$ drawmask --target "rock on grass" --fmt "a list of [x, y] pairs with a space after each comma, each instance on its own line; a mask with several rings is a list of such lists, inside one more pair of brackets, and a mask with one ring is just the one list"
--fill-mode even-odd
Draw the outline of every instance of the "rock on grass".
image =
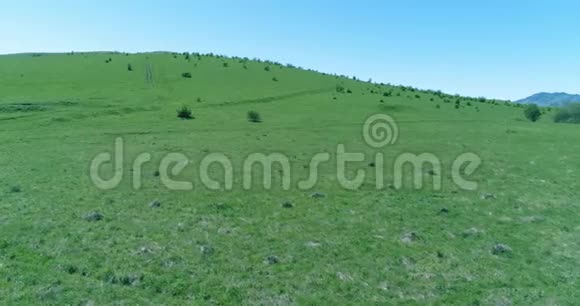
[[462, 236], [465, 238], [472, 237], [476, 237], [481, 235], [484, 234], [484, 231], [480, 229], [473, 227], [472, 227], [468, 229], [464, 231], [463, 230]]
[[86, 215], [84, 219], [89, 222], [95, 222], [100, 221], [104, 219], [104, 215], [97, 211], [93, 212], [92, 212]]
[[417, 233], [413, 232], [408, 232], [410, 233], [405, 233], [401, 238], [401, 242], [406, 243], [404, 244], [409, 244], [420, 239], [419, 235]]
[[486, 193], [481, 196], [482, 201], [483, 200], [495, 200], [496, 198], [497, 197], [493, 194], [489, 193]]
[[305, 243], [305, 246], [311, 248], [317, 248], [321, 246], [321, 243], [317, 241], [309, 241]]
[[505, 254], [510, 253], [513, 251], [511, 247], [507, 245], [503, 244], [497, 244], [493, 246], [492, 250], [492, 254], [497, 255]]
[[279, 263], [279, 258], [277, 256], [271, 255], [265, 258], [264, 263], [271, 265], [273, 265]]
[[340, 281], [347, 282], [353, 281], [353, 278], [349, 273], [337, 272], [337, 277]]
[[153, 200], [153, 201], [149, 203], [149, 207], [152, 208], [157, 208], [161, 207], [161, 202], [158, 200]]
[[311, 194], [311, 197], [316, 199], [325, 198], [326, 196], [327, 195], [321, 192], [315, 192]]

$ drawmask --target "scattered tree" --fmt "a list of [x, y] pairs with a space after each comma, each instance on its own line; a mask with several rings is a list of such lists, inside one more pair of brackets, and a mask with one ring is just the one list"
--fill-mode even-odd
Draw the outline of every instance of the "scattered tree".
[[129, 71], [133, 71], [132, 65], [130, 64], [127, 65], [127, 70]]
[[572, 104], [570, 104], [567, 106], [559, 110], [554, 117], [554, 122], [559, 123], [573, 123], [580, 124], [580, 104], [576, 103]]
[[525, 117], [532, 122], [535, 122], [539, 120], [542, 115], [542, 114], [539, 108], [536, 104], [530, 104], [525, 108], [524, 113]]

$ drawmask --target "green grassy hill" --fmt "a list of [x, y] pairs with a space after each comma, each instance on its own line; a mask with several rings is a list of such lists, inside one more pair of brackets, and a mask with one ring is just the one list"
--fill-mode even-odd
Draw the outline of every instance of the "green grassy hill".
[[[250, 305], [393, 304], [525, 305], [573, 304], [580, 299], [577, 287], [580, 255], [579, 196], [578, 126], [552, 124], [549, 111], [539, 123], [526, 122], [520, 106], [505, 102], [452, 96], [437, 92], [365, 82], [262, 61], [192, 54], [154, 53], [147, 54], [79, 53], [71, 54], [31, 54], [0, 56], [0, 165], [0, 304], [188, 304], [203, 305], [246, 304]], [[393, 161], [402, 153], [434, 153], [442, 162], [442, 189], [393, 188]], [[366, 160], [352, 165], [347, 171], [352, 177], [360, 168], [369, 174], [357, 192], [339, 187], [333, 160], [321, 166], [317, 186], [304, 191], [294, 185], [296, 180], [308, 177], [311, 157], [319, 152], [336, 152], [337, 144], [344, 144], [349, 152], [366, 153]], [[257, 178], [249, 192], [242, 188], [242, 162], [248, 154], [281, 152], [292, 161], [293, 186], [283, 191], [279, 169], [274, 169], [273, 190], [264, 190]], [[118, 136], [125, 140], [124, 180], [113, 190], [100, 190], [90, 181], [90, 161], [101, 152], [111, 152]], [[205, 188], [197, 178], [200, 161], [209, 153], [224, 153], [234, 164], [233, 190], [215, 191]], [[400, 131], [397, 143], [378, 150], [366, 144], [361, 133], [364, 121], [373, 114], [388, 114], [396, 120]], [[192, 162], [177, 178], [194, 182], [194, 191], [173, 191], [165, 187], [157, 173], [161, 159], [168, 153], [184, 153]], [[476, 153], [484, 163], [470, 178], [479, 182], [477, 191], [463, 191], [452, 182], [452, 160], [466, 151]], [[152, 153], [152, 160], [144, 165], [141, 189], [132, 189], [132, 162], [140, 153]], [[372, 156], [379, 151], [386, 155], [385, 188], [377, 190]], [[179, 120], [175, 110], [184, 105], [192, 109], [194, 120]], [[247, 122], [247, 111], [260, 112], [262, 123]], [[498, 244], [508, 245], [512, 251], [499, 254], [492, 249]], [[220, 168], [211, 168], [213, 178], [224, 176]], [[104, 167], [104, 175], [111, 174], [112, 167]], [[157, 199], [160, 207], [149, 207]]]

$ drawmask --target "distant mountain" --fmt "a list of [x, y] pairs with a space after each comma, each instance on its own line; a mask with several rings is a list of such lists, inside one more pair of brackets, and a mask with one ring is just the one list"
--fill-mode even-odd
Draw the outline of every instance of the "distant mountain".
[[562, 106], [571, 103], [580, 103], [580, 95], [569, 94], [565, 93], [547, 93], [543, 92], [541, 93], [535, 94], [527, 98], [520, 100], [516, 101], [517, 103], [530, 104], [536, 104], [540, 106]]

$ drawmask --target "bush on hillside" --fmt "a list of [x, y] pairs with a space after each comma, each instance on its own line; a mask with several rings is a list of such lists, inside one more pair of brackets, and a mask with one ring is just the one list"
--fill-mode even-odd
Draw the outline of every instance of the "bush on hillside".
[[133, 71], [132, 65], [130, 64], [128, 64], [127, 69], [129, 71]]
[[247, 114], [247, 118], [249, 122], [258, 123], [262, 122], [261, 117], [261, 116], [258, 112], [254, 111], [249, 111]]
[[538, 106], [534, 104], [530, 104], [525, 108], [524, 113], [525, 117], [532, 122], [535, 122], [539, 120], [542, 115], [542, 114]]
[[177, 110], [177, 117], [183, 119], [193, 119], [193, 117], [191, 109], [184, 105], [185, 106], [183, 106]]
[[345, 88], [341, 85], [337, 85], [336, 88], [336, 92], [340, 93], [344, 93], [345, 92]]
[[184, 72], [183, 74], [182, 72], [182, 77], [185, 78], [192, 78], [192, 74], [189, 72]]
[[580, 124], [580, 104], [576, 103], [575, 104], [571, 104], [559, 110], [556, 114], [554, 118], [554, 122], [559, 123], [571, 123]]

